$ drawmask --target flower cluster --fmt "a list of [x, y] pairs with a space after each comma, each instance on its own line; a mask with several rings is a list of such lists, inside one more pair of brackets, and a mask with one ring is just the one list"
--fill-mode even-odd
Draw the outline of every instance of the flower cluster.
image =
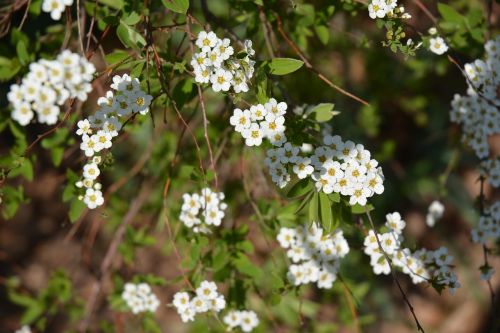
[[388, 17], [389, 18], [395, 18], [410, 19], [411, 17], [410, 13], [405, 13], [405, 10], [403, 6], [398, 7], [397, 0], [372, 0], [368, 6], [369, 15], [372, 19]]
[[496, 201], [495, 203], [488, 207], [484, 208], [484, 214], [480, 217], [478, 227], [474, 229], [472, 229], [471, 233], [472, 241], [479, 244], [486, 245], [489, 240], [496, 242], [500, 237], [500, 201]]
[[223, 202], [225, 197], [223, 192], [214, 192], [208, 188], [203, 188], [200, 194], [191, 194], [185, 193], [183, 196], [183, 202], [179, 219], [181, 220], [186, 227], [191, 228], [197, 233], [209, 233], [210, 231], [209, 226], [220, 226], [225, 214], [225, 209], [227, 208], [227, 204]]
[[43, 0], [42, 7], [42, 11], [47, 12], [45, 13], [50, 13], [51, 18], [54, 20], [60, 20], [61, 16], [61, 15], [65, 10], [67, 5], [68, 6], [72, 6], [73, 2], [73, 0]]
[[229, 39], [219, 39], [214, 32], [201, 31], [198, 35], [196, 42], [199, 52], [192, 55], [191, 65], [194, 69], [195, 81], [199, 83], [210, 83], [214, 91], [228, 91], [232, 88], [235, 93], [246, 92], [249, 90], [248, 81], [254, 76], [254, 67], [255, 61], [250, 59], [256, 54], [252, 47], [252, 43], [249, 39], [244, 42], [244, 49], [237, 57]]
[[244, 310], [231, 310], [224, 316], [223, 321], [227, 326], [228, 324], [228, 329], [231, 330], [238, 327], [244, 332], [251, 332], [254, 328], [258, 326], [259, 322], [258, 316], [254, 311]]
[[[500, 99], [498, 96], [498, 90], [500, 86], [500, 36], [497, 36], [495, 40], [488, 41], [485, 45], [486, 55], [485, 60], [478, 59], [464, 66], [468, 86], [467, 95], [462, 95], [456, 94], [451, 104], [452, 108], [450, 115], [451, 121], [462, 125], [462, 141], [473, 149], [478, 158], [483, 159], [487, 158], [490, 153], [490, 148], [488, 142], [488, 137], [492, 135], [500, 133]], [[493, 168], [487, 167], [486, 170], [495, 170], [495, 176], [488, 180], [495, 186], [500, 185], [499, 170], [498, 162], [491, 163]]]
[[136, 314], [146, 312], [155, 312], [159, 306], [160, 303], [156, 295], [152, 291], [150, 286], [146, 283], [141, 283], [137, 284], [131, 283], [126, 283], [122, 294], [122, 298], [133, 313]]
[[268, 138], [273, 145], [280, 146], [287, 141], [285, 134], [284, 118], [287, 108], [287, 104], [283, 102], [278, 102], [272, 97], [267, 103], [263, 104], [252, 105], [249, 109], [242, 110], [240, 109], [235, 109], [230, 119], [230, 124], [235, 127], [235, 131], [239, 132], [245, 140], [246, 146], [261, 146], [263, 138]]
[[481, 165], [481, 173], [487, 180], [492, 186], [497, 188], [500, 187], [500, 155], [495, 158], [487, 159], [482, 162], [481, 161], [480, 167]]
[[191, 299], [189, 293], [185, 292], [177, 292], [174, 296], [172, 304], [175, 307], [183, 322], [194, 321], [195, 315], [199, 313], [205, 313], [210, 311], [219, 312], [225, 308], [226, 302], [223, 295], [218, 294], [216, 283], [204, 280], [196, 290], [196, 295]]
[[[412, 282], [416, 284], [427, 281], [433, 281], [437, 286], [449, 288], [450, 293], [454, 293], [455, 289], [460, 287], [457, 277], [451, 269], [453, 258], [444, 246], [434, 251], [427, 250], [423, 248], [412, 253], [410, 249], [401, 247], [404, 238], [402, 232], [406, 225], [406, 222], [401, 217], [399, 213], [386, 214], [386, 221], [385, 225], [387, 232], [375, 234], [374, 230], [370, 230], [364, 241], [364, 251], [370, 258], [370, 263], [373, 269], [374, 273], [378, 275], [383, 274], [388, 275], [391, 271], [391, 264], [399, 268], [406, 274], [412, 278]], [[385, 253], [390, 259], [390, 263], [386, 260]], [[380, 241], [382, 251], [377, 242]]]
[[25, 325], [23, 326], [19, 329], [14, 332], [16, 333], [30, 333], [32, 332], [29, 326]]
[[429, 227], [433, 227], [435, 225], [436, 221], [440, 219], [443, 215], [445, 209], [444, 205], [440, 202], [436, 200], [432, 202], [428, 208], [428, 212], [426, 216], [426, 223]]
[[344, 142], [340, 136], [326, 135], [323, 140], [324, 145], [314, 149], [314, 154], [304, 157], [299, 148], [288, 142], [282, 147], [268, 150], [265, 162], [269, 168], [273, 181], [280, 187], [285, 187], [291, 178], [288, 169], [292, 169], [299, 179], [303, 179], [309, 176], [314, 180], [317, 191], [322, 191], [327, 194], [335, 192], [348, 197], [351, 205], [359, 204], [366, 205], [367, 199], [375, 194], [381, 194], [384, 190], [383, 183], [384, 179], [382, 171], [376, 160], [371, 158], [371, 153], [361, 145], [348, 140]]
[[144, 92], [141, 88], [139, 82], [136, 78], [132, 78], [125, 73], [123, 76], [114, 76], [111, 87], [114, 91], [111, 90], [107, 92], [105, 97], [100, 97], [97, 102], [98, 108], [95, 114], [86, 119], [81, 120], [77, 124], [78, 128], [76, 134], [81, 136], [81, 141], [80, 148], [88, 158], [92, 158], [83, 168], [83, 179], [77, 182], [76, 186], [85, 189], [85, 193], [81, 197], [89, 209], [94, 209], [104, 203], [102, 195], [101, 186], [96, 180], [100, 173], [99, 165], [102, 161], [101, 156], [95, 154], [111, 148], [113, 138], [118, 136], [118, 132], [121, 128], [127, 117], [137, 113], [143, 115], [148, 112], [152, 97]]
[[20, 124], [24, 126], [30, 123], [36, 112], [38, 122], [51, 125], [56, 123], [60, 112], [59, 106], [63, 105], [68, 98], [77, 98], [81, 101], [87, 100], [87, 95], [92, 89], [91, 83], [95, 69], [94, 65], [79, 55], [66, 50], [59, 54], [55, 60], [50, 60], [42, 59], [37, 62], [31, 63], [29, 67], [29, 72], [22, 80], [20, 85], [16, 84], [11, 85], [7, 97], [13, 108], [11, 116], [15, 120]]
[[341, 260], [349, 251], [349, 246], [340, 229], [330, 234], [324, 234], [323, 229], [313, 224], [311, 227], [285, 228], [281, 228], [279, 233], [277, 239], [281, 247], [288, 250], [287, 255], [293, 263], [289, 267], [287, 277], [296, 286], [303, 284], [316, 283], [319, 288], [330, 289], [336, 279]]

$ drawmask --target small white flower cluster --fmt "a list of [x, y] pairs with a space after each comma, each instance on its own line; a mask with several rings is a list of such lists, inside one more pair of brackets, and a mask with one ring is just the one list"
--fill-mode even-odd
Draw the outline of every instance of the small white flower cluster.
[[486, 245], [488, 241], [496, 242], [500, 237], [500, 201], [496, 201], [495, 203], [490, 206], [485, 208], [484, 213], [479, 219], [479, 223], [477, 228], [472, 229], [471, 233], [472, 241], [479, 244]]
[[443, 215], [445, 209], [444, 205], [440, 202], [436, 200], [430, 204], [428, 208], [428, 212], [426, 216], [426, 224], [430, 227], [434, 227], [436, 221], [440, 219]]
[[[500, 87], [500, 36], [497, 36], [495, 40], [490, 40], [485, 44], [486, 56], [485, 60], [478, 59], [471, 63], [466, 64], [464, 68], [467, 78], [468, 89], [466, 95], [455, 94], [453, 101], [451, 103], [452, 109], [450, 113], [451, 121], [462, 125], [462, 141], [473, 149], [478, 158], [483, 159], [488, 157], [490, 153], [490, 148], [488, 142], [488, 137], [500, 133], [500, 99], [498, 95], [498, 90]], [[498, 166], [496, 167], [497, 180], [495, 184], [500, 185]]]
[[303, 284], [316, 283], [319, 288], [330, 289], [337, 277], [337, 273], [340, 265], [340, 261], [349, 251], [349, 246], [341, 230], [337, 230], [331, 234], [324, 234], [323, 229], [313, 224], [309, 229], [307, 226], [294, 228], [281, 228], [279, 233], [277, 239], [281, 247], [288, 250], [287, 255], [293, 263], [289, 267], [287, 275], [288, 279], [296, 286]]
[[484, 176], [490, 185], [496, 188], [500, 187], [500, 156], [496, 156], [498, 157], [488, 159], [481, 162], [480, 165], [481, 174]]
[[172, 304], [175, 307], [183, 322], [194, 321], [196, 313], [205, 313], [210, 311], [219, 312], [225, 308], [226, 302], [223, 295], [218, 294], [216, 283], [204, 280], [196, 290], [196, 295], [191, 299], [189, 293], [185, 292], [177, 292], [174, 296]]
[[225, 197], [223, 192], [214, 192], [208, 188], [202, 189], [200, 194], [195, 193], [191, 194], [185, 193], [183, 196], [183, 202], [179, 219], [181, 220], [186, 227], [191, 228], [197, 233], [209, 233], [210, 231], [209, 226], [220, 226], [223, 218], [224, 218], [227, 204], [223, 202]]
[[14, 332], [16, 333], [30, 333], [32, 332], [29, 326], [25, 325], [23, 326], [19, 329]]
[[94, 209], [104, 203], [101, 190], [101, 184], [97, 183], [96, 180], [100, 173], [98, 166], [101, 162], [101, 156], [95, 154], [112, 147], [112, 139], [117, 136], [119, 131], [129, 115], [137, 113], [144, 115], [148, 112], [153, 97], [145, 93], [141, 88], [138, 79], [133, 78], [126, 74], [122, 76], [114, 75], [111, 87], [114, 91], [111, 90], [107, 92], [105, 97], [100, 97], [97, 102], [98, 108], [95, 114], [86, 119], [81, 120], [77, 124], [78, 128], [76, 134], [82, 137], [80, 148], [88, 158], [93, 158], [83, 168], [83, 180], [77, 181], [76, 186], [80, 188], [85, 188], [85, 195], [81, 197], [89, 209]]
[[254, 328], [258, 326], [259, 322], [258, 316], [254, 311], [246, 310], [231, 310], [224, 316], [223, 321], [228, 326], [228, 330], [230, 331], [238, 327], [244, 332], [251, 332]]
[[291, 178], [288, 172], [289, 165], [300, 180], [310, 176], [314, 180], [317, 191], [322, 191], [327, 194], [335, 192], [348, 197], [351, 205], [359, 204], [365, 206], [367, 199], [375, 194], [381, 194], [384, 190], [383, 182], [384, 178], [381, 168], [376, 160], [371, 158], [371, 153], [361, 145], [348, 140], [344, 142], [340, 136], [325, 135], [323, 141], [324, 145], [314, 149], [314, 153], [309, 157], [299, 155], [300, 149], [288, 142], [282, 147], [268, 150], [265, 164], [269, 167], [272, 179], [279, 187], [285, 187]]
[[230, 119], [230, 124], [235, 127], [235, 131], [240, 133], [245, 140], [246, 146], [261, 146], [263, 138], [268, 138], [274, 146], [280, 146], [287, 141], [285, 134], [284, 117], [287, 110], [287, 104], [283, 102], [278, 102], [272, 97], [267, 103], [263, 104], [252, 105], [249, 110], [235, 109]]
[[198, 35], [196, 42], [196, 46], [200, 49], [198, 53], [193, 54], [191, 64], [194, 70], [195, 77], [195, 81], [199, 83], [210, 83], [214, 92], [224, 91], [228, 91], [232, 88], [235, 93], [246, 92], [249, 90], [248, 81], [253, 77], [255, 61], [250, 59], [255, 55], [250, 39], [244, 42], [244, 57], [237, 57], [229, 39], [219, 39], [214, 32], [201, 31]]
[[40, 59], [39, 61], [30, 64], [29, 68], [29, 72], [22, 80], [21, 85], [15, 84], [11, 85], [7, 97], [13, 108], [11, 116], [15, 120], [20, 124], [24, 126], [30, 123], [36, 112], [38, 122], [51, 125], [56, 123], [60, 112], [60, 106], [64, 104], [69, 98], [77, 98], [81, 101], [87, 100], [87, 95], [92, 89], [91, 83], [95, 69], [94, 65], [79, 55], [68, 50], [65, 50], [59, 54], [55, 60]]
[[405, 13], [405, 10], [403, 6], [398, 7], [397, 0], [372, 0], [368, 6], [369, 15], [372, 19], [388, 17], [389, 18], [393, 18], [410, 19], [411, 17], [410, 13]]
[[457, 277], [451, 269], [453, 256], [449, 255], [447, 248], [442, 247], [434, 251], [430, 251], [423, 248], [412, 253], [409, 248], [400, 248], [404, 239], [402, 233], [406, 223], [397, 211], [386, 215], [386, 221], [385, 226], [389, 231], [375, 235], [374, 230], [370, 230], [364, 241], [364, 251], [370, 258], [370, 263], [373, 269], [374, 273], [378, 275], [383, 274], [388, 275], [391, 271], [391, 267], [377, 241], [377, 236], [384, 251], [389, 257], [394, 266], [400, 268], [403, 272], [411, 277], [414, 284], [432, 280], [440, 286], [449, 288], [450, 293], [453, 294], [456, 288], [460, 287]]
[[137, 284], [131, 283], [126, 283], [122, 294], [122, 298], [130, 309], [134, 315], [135, 314], [146, 312], [155, 312], [159, 306], [160, 303], [156, 295], [152, 291], [150, 286], [146, 283], [141, 283]]
[[73, 2], [73, 0], [43, 0], [42, 7], [42, 11], [47, 12], [45, 13], [50, 13], [51, 18], [54, 20], [60, 20], [62, 14], [65, 10], [67, 5], [68, 6], [72, 6]]

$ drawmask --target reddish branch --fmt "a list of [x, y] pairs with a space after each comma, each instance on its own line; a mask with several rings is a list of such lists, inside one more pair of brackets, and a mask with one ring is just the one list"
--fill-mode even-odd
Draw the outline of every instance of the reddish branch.
[[317, 75], [319, 79], [326, 83], [327, 85], [350, 98], [355, 100], [360, 103], [366, 106], [370, 106], [370, 104], [365, 100], [349, 92], [335, 84], [315, 68], [292, 39], [287, 35], [283, 29], [281, 18], [278, 16], [276, 16], [277, 24], [277, 28], [280, 34], [287, 43], [290, 46], [303, 62], [306, 67], [312, 72]]

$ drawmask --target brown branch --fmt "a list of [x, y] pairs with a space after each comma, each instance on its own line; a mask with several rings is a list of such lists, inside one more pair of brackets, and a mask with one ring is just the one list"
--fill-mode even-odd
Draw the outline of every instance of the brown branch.
[[365, 100], [349, 92], [337, 85], [327, 78], [320, 72], [315, 68], [291, 38], [287, 35], [283, 29], [281, 18], [278, 16], [276, 16], [277, 24], [277, 28], [279, 32], [283, 38], [287, 43], [299, 57], [303, 62], [306, 67], [312, 72], [318, 76], [318, 78], [324, 82], [333, 89], [366, 106], [370, 106], [370, 104]]
[[142, 184], [142, 187], [138, 195], [132, 202], [128, 211], [123, 219], [123, 221], [118, 228], [100, 266], [99, 278], [94, 283], [92, 287], [91, 293], [86, 305], [84, 318], [81, 323], [79, 328], [80, 332], [86, 332], [91, 322], [93, 312], [97, 304], [104, 280], [108, 277], [111, 265], [125, 234], [127, 226], [131, 224], [134, 218], [138, 213], [150, 195], [151, 183]]

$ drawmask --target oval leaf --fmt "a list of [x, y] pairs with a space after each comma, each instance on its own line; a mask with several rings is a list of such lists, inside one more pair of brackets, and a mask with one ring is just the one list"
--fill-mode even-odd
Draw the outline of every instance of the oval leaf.
[[285, 75], [293, 72], [297, 70], [303, 66], [303, 62], [300, 60], [289, 58], [273, 58], [269, 64], [270, 72], [270, 74], [277, 75]]

